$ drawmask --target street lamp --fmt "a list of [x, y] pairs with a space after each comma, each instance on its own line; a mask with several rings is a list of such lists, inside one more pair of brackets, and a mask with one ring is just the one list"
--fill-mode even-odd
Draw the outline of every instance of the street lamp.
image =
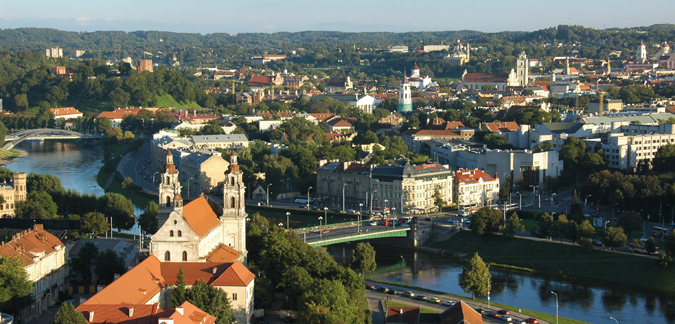
[[[401, 288], [405, 288], [403, 286], [403, 272], [400, 274], [402, 275], [401, 280]], [[403, 256], [401, 254], [400, 256], [405, 267], [405, 260]]]
[[618, 324], [618, 320], [613, 317], [609, 317], [609, 319], [614, 320], [616, 324]]
[[587, 205], [587, 198], [593, 196], [590, 194], [586, 196], [584, 202], [585, 200], [584, 207], [584, 214], [586, 213]]
[[266, 191], [267, 197], [267, 202], [266, 204], [269, 208], [269, 187], [271, 184], [271, 183], [267, 185]]
[[360, 232], [360, 226], [362, 219], [362, 210], [363, 204], [361, 203], [359, 203], [359, 214], [358, 219], [357, 232]]
[[392, 221], [393, 227], [394, 228], [395, 228], [396, 222], [397, 220], [396, 215], [395, 211], [396, 213], [396, 208], [394, 207], [392, 207], [392, 217], [393, 223]]
[[345, 213], [345, 188], [347, 185], [347, 183], [345, 183], [343, 184], [342, 193], [342, 213]]
[[318, 218], [320, 222], [319, 228], [320, 238], [322, 238], [322, 230], [321, 226], [323, 217], [319, 216]]
[[286, 212], [287, 220], [287, 229], [290, 229], [290, 225], [289, 220], [290, 212]]
[[556, 296], [556, 324], [558, 324], [558, 310], [559, 306], [558, 301], [558, 297], [557, 293], [556, 293], [552, 291], [550, 292]]
[[327, 219], [328, 221], [327, 214], [328, 207], [324, 207], [325, 215], [325, 220], [326, 218], [325, 225], [327, 225]]
[[307, 210], [310, 210], [310, 190], [314, 187], [310, 186], [308, 189], [307, 194]]
[[519, 195], [519, 210], [523, 209], [522, 208], [522, 194], [518, 191], [519, 192], [515, 192]]
[[491, 282], [489, 274], [489, 273], [490, 272], [486, 273], [486, 277], [488, 277], [488, 294], [487, 298], [488, 302], [488, 308], [490, 309], [491, 290]]
[[374, 196], [374, 192], [375, 194], [378, 190], [377, 191], [376, 189], [371, 192], [371, 199], [370, 203], [371, 201], [370, 210], [370, 214], [372, 217], [372, 211]]
[[385, 214], [388, 210], [387, 206], [388, 202], [388, 201], [386, 198], [384, 201], [384, 212]]

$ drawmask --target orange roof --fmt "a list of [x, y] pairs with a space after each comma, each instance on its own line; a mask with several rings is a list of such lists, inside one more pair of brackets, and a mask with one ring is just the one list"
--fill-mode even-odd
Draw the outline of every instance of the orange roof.
[[420, 306], [406, 306], [408, 307], [400, 306], [391, 306], [387, 307], [386, 320], [387, 323], [419, 323], [419, 319], [421, 311]]
[[498, 74], [476, 73], [468, 73], [464, 75], [463, 79], [468, 82], [483, 82], [487, 83], [504, 82], [508, 79], [509, 75], [507, 74]]
[[491, 122], [485, 123], [485, 125], [489, 131], [494, 132], [514, 132], [519, 130], [519, 126], [516, 122], [512, 121], [503, 122], [497, 121], [499, 122]]
[[310, 113], [307, 115], [309, 115], [315, 118], [320, 121], [322, 121], [328, 118], [335, 116], [335, 114], [333, 113]]
[[249, 81], [249, 85], [253, 84], [268, 85], [272, 83], [272, 78], [267, 76], [257, 75], [253, 75]]
[[161, 273], [160, 262], [154, 255], [150, 256], [99, 292], [87, 300], [83, 305], [104, 304], [120, 304], [124, 302], [131, 304], [145, 304], [165, 287], [166, 283], [162, 277]]
[[190, 228], [200, 237], [202, 237], [210, 232], [213, 228], [217, 227], [220, 223], [218, 216], [209, 202], [204, 196], [200, 196], [200, 197], [185, 205], [183, 209], [183, 217]]
[[479, 169], [470, 170], [460, 171], [455, 172], [455, 182], [458, 183], [470, 184], [477, 183], [482, 179], [483, 182], [496, 181], [493, 177]]
[[104, 111], [99, 114], [96, 118], [105, 117], [112, 120], [115, 119], [122, 119], [124, 116], [129, 115], [135, 115], [139, 113], [141, 109], [142, 108], [119, 108], [112, 111]]
[[231, 264], [231, 266], [226, 269], [224, 273], [211, 283], [211, 285], [216, 286], [247, 286], [256, 276], [248, 270], [243, 264], [237, 261]]
[[224, 273], [231, 265], [231, 263], [191, 262], [161, 262], [161, 270], [162, 276], [168, 285], [175, 285], [177, 282], [177, 275], [180, 269], [182, 269], [185, 277], [186, 285], [194, 285], [198, 280], [203, 279], [208, 284], [212, 284], [212, 282]]
[[333, 127], [351, 127], [353, 126], [349, 121], [348, 119], [342, 118], [338, 118], [330, 121], [327, 123]]
[[221, 243], [212, 251], [206, 256], [206, 262], [233, 262], [237, 260], [241, 255], [240, 253], [232, 248]]
[[460, 300], [451, 307], [446, 310], [440, 314], [440, 322], [445, 323], [462, 323], [481, 324], [483, 323], [483, 319], [481, 315], [466, 303]]
[[44, 230], [42, 224], [36, 224], [32, 230], [27, 230], [17, 234], [12, 237], [12, 240], [5, 243], [0, 246], [0, 255], [10, 257], [19, 256], [26, 266], [36, 263], [35, 262], [34, 256], [43, 253], [47, 255], [55, 252], [57, 248], [60, 249], [64, 247], [64, 244], [55, 236]]
[[49, 110], [54, 114], [54, 118], [58, 118], [61, 116], [77, 114], [82, 114], [81, 112], [73, 107], [65, 107], [61, 108], [53, 108]]
[[[159, 309], [157, 303], [151, 305], [135, 304], [125, 304], [88, 305], [84, 304], [79, 306], [76, 310], [84, 316], [88, 323], [95, 324], [99, 323], [112, 324], [156, 324], [160, 318], [166, 318], [173, 319], [174, 324], [213, 324], [217, 318], [206, 313], [189, 302], [186, 301], [175, 309]], [[89, 316], [93, 317], [91, 322]]]

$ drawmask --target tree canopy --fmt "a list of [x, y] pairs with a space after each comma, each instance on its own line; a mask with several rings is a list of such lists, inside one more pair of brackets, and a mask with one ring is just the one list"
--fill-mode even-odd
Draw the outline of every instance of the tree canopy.
[[459, 276], [459, 285], [466, 293], [471, 293], [473, 299], [476, 295], [481, 296], [487, 295], [490, 286], [491, 276], [489, 272], [489, 267], [477, 253], [468, 259], [466, 265], [462, 267], [462, 271]]

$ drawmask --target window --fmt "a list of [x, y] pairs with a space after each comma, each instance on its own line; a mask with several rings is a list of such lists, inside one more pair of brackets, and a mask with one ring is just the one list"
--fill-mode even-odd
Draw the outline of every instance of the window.
[[230, 201], [231, 208], [235, 208], [235, 199], [236, 198], [232, 197], [231, 196]]
[[170, 237], [174, 237], [174, 231], [172, 230], [170, 230]]
[[187, 261], [187, 253], [188, 252], [184, 251], [182, 253], [182, 261]]
[[177, 236], [180, 237], [182, 237], [182, 231], [180, 230], [177, 231]]
[[232, 293], [232, 300], [237, 300], [238, 296], [237, 297], [237, 293]]
[[167, 196], [166, 199], [166, 207], [170, 207], [170, 196]]
[[171, 252], [167, 251], [165, 253], [165, 261], [170, 261], [170, 253]]

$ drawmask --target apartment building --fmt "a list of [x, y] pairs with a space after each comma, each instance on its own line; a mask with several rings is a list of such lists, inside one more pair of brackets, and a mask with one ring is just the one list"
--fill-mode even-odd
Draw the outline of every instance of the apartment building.
[[[652, 160], [660, 147], [670, 144], [675, 144], [675, 130], [672, 124], [663, 124], [663, 133], [636, 134], [630, 133], [610, 133], [607, 141], [599, 144], [609, 162], [609, 167], [619, 169], [635, 169], [642, 160]], [[587, 145], [592, 146], [593, 142], [587, 142]]]
[[462, 170], [455, 172], [455, 199], [456, 203], [459, 207], [468, 206], [488, 206], [499, 201], [499, 180], [497, 176], [493, 177], [477, 168], [472, 170]]
[[433, 196], [437, 187], [448, 207], [453, 204], [453, 172], [448, 167], [437, 163], [415, 166], [408, 164], [401, 166], [373, 165], [348, 162], [329, 162], [321, 165], [317, 171], [317, 194], [325, 206], [335, 209], [340, 209], [368, 210], [382, 208], [396, 209], [398, 213], [408, 214], [422, 212], [436, 207]]

